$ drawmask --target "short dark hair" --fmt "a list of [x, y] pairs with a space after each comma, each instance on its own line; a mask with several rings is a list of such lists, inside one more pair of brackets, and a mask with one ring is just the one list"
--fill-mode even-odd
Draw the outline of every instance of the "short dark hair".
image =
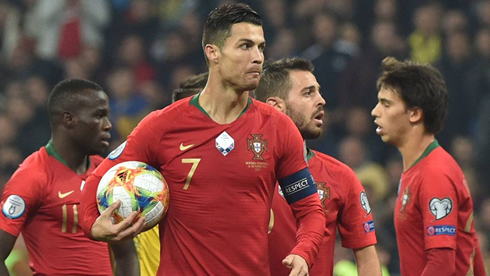
[[172, 100], [174, 102], [201, 92], [206, 85], [208, 78], [208, 72], [207, 72], [196, 75], [192, 75], [188, 77], [182, 82], [180, 83], [179, 88], [173, 91]]
[[[204, 27], [202, 43], [203, 51], [208, 43], [218, 46], [221, 50], [227, 38], [231, 36], [231, 29], [232, 25], [243, 22], [251, 23], [255, 25], [262, 26], [262, 20], [258, 13], [245, 4], [241, 3], [236, 4], [226, 3], [210, 12]], [[208, 60], [206, 56], [206, 63]]]
[[307, 71], [313, 73], [314, 67], [312, 63], [308, 60], [296, 57], [292, 58], [285, 58], [274, 61], [267, 61], [264, 66], [264, 68], [259, 85], [255, 91], [255, 98], [260, 101], [265, 102], [270, 97], [276, 96], [284, 100], [288, 100], [289, 92], [292, 85], [291, 79], [289, 73], [292, 71]]
[[88, 90], [103, 91], [103, 89], [97, 84], [91, 81], [79, 79], [67, 79], [60, 82], [54, 87], [49, 96], [47, 104], [48, 112], [51, 124], [53, 125], [56, 117], [60, 115], [66, 110], [71, 110], [72, 108], [76, 108], [78, 98], [84, 91]]
[[425, 128], [428, 133], [436, 134], [442, 130], [447, 111], [448, 103], [448, 93], [445, 81], [441, 73], [429, 64], [421, 64], [409, 61], [401, 62], [392, 57], [387, 57], [382, 62], [383, 72], [377, 82], [377, 87], [378, 91], [382, 88], [390, 89], [399, 94], [408, 109], [413, 108], [420, 108], [423, 112]]

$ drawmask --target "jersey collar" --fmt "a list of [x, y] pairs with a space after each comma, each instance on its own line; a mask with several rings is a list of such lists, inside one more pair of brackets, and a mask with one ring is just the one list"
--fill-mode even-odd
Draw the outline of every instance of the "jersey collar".
[[306, 159], [308, 163], [311, 159], [311, 158], [315, 156], [315, 153], [310, 148], [306, 147]]
[[429, 155], [432, 151], [440, 146], [437, 140], [434, 140], [425, 150], [419, 158], [413, 163], [411, 167], [413, 167], [417, 164], [424, 158]]
[[[49, 140], [48, 144], [45, 147], [46, 150], [49, 156], [53, 156], [53, 157], [64, 165], [68, 167], [68, 166], [65, 160], [56, 152], [52, 143], [52, 140]], [[90, 158], [88, 158], [87, 167], [88, 168], [90, 168]]]
[[[201, 93], [199, 93], [192, 97], [191, 101], [190, 99], [190, 104], [193, 105], [199, 110], [203, 113], [208, 117], [211, 118], [207, 112], [201, 107], [198, 100], [199, 98]], [[252, 100], [249, 96], [246, 107], [244, 109], [239, 115], [237, 118], [237, 119], [241, 117], [248, 109], [250, 104], [252, 103]]]

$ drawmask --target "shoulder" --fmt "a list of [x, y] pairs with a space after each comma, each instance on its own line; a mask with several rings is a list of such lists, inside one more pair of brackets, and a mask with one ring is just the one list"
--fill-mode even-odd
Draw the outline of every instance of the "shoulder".
[[418, 167], [421, 172], [425, 175], [434, 175], [435, 173], [440, 174], [450, 174], [456, 171], [461, 171], [460, 167], [452, 156], [442, 147], [438, 147], [432, 151]]
[[33, 182], [40, 183], [45, 183], [51, 170], [49, 168], [51, 167], [49, 163], [52, 161], [49, 157], [44, 147], [39, 150], [33, 153], [29, 156], [20, 164], [18, 169], [14, 173], [9, 181], [17, 183], [24, 185], [29, 184]]
[[312, 150], [315, 155], [311, 158], [321, 163], [331, 172], [338, 175], [342, 174], [343, 175], [350, 175], [355, 176], [355, 174], [353, 170], [348, 166], [344, 163], [333, 157], [318, 151], [314, 150]]

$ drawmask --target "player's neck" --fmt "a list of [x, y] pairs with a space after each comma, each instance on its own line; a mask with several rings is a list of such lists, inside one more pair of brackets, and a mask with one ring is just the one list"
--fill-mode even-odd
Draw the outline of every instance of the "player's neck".
[[73, 171], [78, 174], [84, 174], [87, 170], [88, 158], [90, 157], [80, 150], [77, 150], [77, 147], [73, 145], [69, 139], [58, 138], [53, 136], [51, 140], [52, 140], [52, 145], [57, 154], [61, 157], [67, 166]]
[[417, 135], [406, 137], [408, 138], [403, 145], [397, 146], [403, 158], [403, 172], [407, 171], [422, 155], [429, 145], [435, 140], [435, 135], [426, 133], [421, 135]]
[[249, 91], [236, 91], [230, 88], [224, 88], [218, 85], [213, 86], [208, 84], [199, 97], [199, 104], [210, 117], [213, 120], [219, 124], [229, 124], [236, 120], [247, 106], [249, 95]]

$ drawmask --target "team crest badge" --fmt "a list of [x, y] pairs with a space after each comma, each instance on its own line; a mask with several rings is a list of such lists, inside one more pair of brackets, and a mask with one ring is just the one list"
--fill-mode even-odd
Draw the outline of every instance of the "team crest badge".
[[405, 211], [406, 205], [410, 202], [411, 198], [411, 194], [410, 189], [408, 186], [405, 191], [403, 193], [401, 201], [402, 201], [402, 206], [400, 211], [403, 212]]
[[252, 150], [254, 154], [253, 160], [263, 160], [265, 159], [261, 156], [263, 155], [264, 151], [267, 151], [267, 140], [260, 138], [264, 135], [262, 134], [251, 134], [252, 138], [253, 139], [247, 139], [248, 143], [248, 150]]
[[430, 200], [429, 204], [430, 212], [435, 216], [436, 220], [439, 220], [449, 215], [451, 212], [453, 208], [453, 203], [451, 199], [447, 197], [440, 199], [436, 197], [435, 197]]
[[325, 187], [326, 183], [324, 182], [316, 182], [319, 196], [320, 198], [321, 204], [324, 209], [326, 209], [325, 201], [326, 199], [330, 199], [330, 187]]
[[360, 202], [361, 206], [366, 212], [367, 213], [366, 216], [370, 214], [372, 210], [369, 203], [367, 195], [365, 191], [362, 191], [360, 194]]

